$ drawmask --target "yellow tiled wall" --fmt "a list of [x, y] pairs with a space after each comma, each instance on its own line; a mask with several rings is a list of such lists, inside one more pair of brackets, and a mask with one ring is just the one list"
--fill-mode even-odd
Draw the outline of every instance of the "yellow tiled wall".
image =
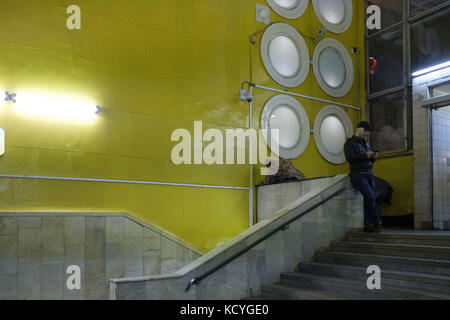
[[414, 213], [414, 158], [411, 154], [410, 156], [378, 160], [374, 168], [374, 173], [376, 176], [388, 181], [394, 190], [392, 201], [392, 205], [383, 204], [382, 211], [383, 216], [402, 216]]
[[[18, 93], [28, 90], [88, 98], [105, 109], [91, 123], [75, 123], [28, 116], [17, 112], [12, 103], [0, 102], [0, 126], [6, 130], [7, 152], [0, 160], [0, 173], [68, 177], [158, 181], [247, 187], [249, 179], [248, 166], [175, 166], [170, 160], [172, 144], [170, 137], [173, 130], [179, 128], [192, 129], [194, 120], [202, 120], [205, 128], [248, 128], [248, 103], [238, 100], [241, 81], [250, 80], [259, 84], [279, 88], [270, 78], [262, 65], [258, 44], [250, 45], [249, 36], [266, 26], [255, 21], [255, 3], [268, 4], [261, 0], [0, 0], [0, 90], [8, 90]], [[248, 228], [248, 190], [197, 189], [182, 187], [11, 179], [0, 179], [0, 211], [123, 211], [168, 231], [205, 252]], [[306, 153], [293, 162], [309, 177], [324, 176], [346, 172], [348, 165], [334, 166], [320, 157], [312, 137]], [[349, 49], [354, 46], [363, 49], [364, 21], [362, 2], [354, 0], [354, 23], [346, 33], [338, 35], [329, 33], [325, 36], [339, 39]], [[313, 36], [320, 25], [311, 4], [306, 13], [298, 20], [286, 20], [271, 12], [272, 21], [286, 21], [307, 35]], [[66, 25], [66, 6], [77, 3], [82, 9], [82, 30], [67, 30]], [[319, 87], [311, 71], [305, 83], [292, 91], [321, 98], [330, 99]], [[259, 120], [264, 104], [274, 94], [255, 89], [254, 127], [259, 129]], [[317, 112], [326, 104], [300, 99], [313, 124]], [[357, 103], [357, 81], [350, 94], [336, 101], [353, 105]], [[353, 55], [354, 62], [360, 64], [362, 85], [364, 77], [364, 53], [358, 59]], [[358, 112], [349, 110], [349, 114], [356, 125]], [[360, 85], [361, 101], [364, 101], [364, 86]], [[256, 184], [261, 179], [255, 170]]]

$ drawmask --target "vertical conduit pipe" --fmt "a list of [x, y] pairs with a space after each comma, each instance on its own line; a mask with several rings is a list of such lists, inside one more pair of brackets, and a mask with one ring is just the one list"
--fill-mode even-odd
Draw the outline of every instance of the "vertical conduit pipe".
[[[253, 119], [253, 98], [249, 102], [249, 131], [250, 129], [249, 138], [249, 164], [250, 168], [249, 172], [250, 176], [249, 181], [249, 227], [252, 227], [254, 224], [254, 201], [253, 178], [253, 166], [252, 162], [253, 156], [253, 141], [252, 137]], [[253, 97], [253, 87], [250, 83], [249, 93], [250, 91], [250, 97]]]

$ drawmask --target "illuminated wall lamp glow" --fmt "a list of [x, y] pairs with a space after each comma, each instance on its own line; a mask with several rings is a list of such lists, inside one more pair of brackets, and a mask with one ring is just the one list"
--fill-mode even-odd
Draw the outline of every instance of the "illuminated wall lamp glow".
[[0, 156], [4, 155], [5, 153], [5, 133], [4, 129], [0, 128]]
[[446, 62], [432, 67], [417, 71], [412, 74], [413, 77], [415, 77], [423, 75], [436, 71], [449, 67], [450, 67], [450, 61], [448, 61]]
[[92, 120], [99, 111], [99, 107], [94, 104], [87, 101], [64, 97], [52, 96], [30, 93], [21, 93], [16, 98], [16, 108], [21, 111], [29, 114], [65, 120], [86, 121]]
[[10, 93], [7, 91], [4, 92], [5, 96], [5, 99], [3, 100], [8, 101], [16, 102], [16, 94], [14, 93]]

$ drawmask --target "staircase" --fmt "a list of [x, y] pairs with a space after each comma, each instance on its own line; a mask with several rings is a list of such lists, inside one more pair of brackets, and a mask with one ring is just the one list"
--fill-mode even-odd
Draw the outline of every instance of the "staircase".
[[[359, 232], [348, 233], [344, 241], [334, 241], [329, 250], [316, 253], [315, 262], [300, 264], [295, 272], [281, 274], [281, 283], [262, 286], [260, 299], [318, 300], [363, 299], [389, 300], [394, 299], [450, 299], [450, 232], [425, 232], [384, 230], [379, 234], [371, 234]], [[368, 278], [367, 269], [369, 265], [378, 265], [381, 269], [381, 290], [368, 290], [366, 283]]]

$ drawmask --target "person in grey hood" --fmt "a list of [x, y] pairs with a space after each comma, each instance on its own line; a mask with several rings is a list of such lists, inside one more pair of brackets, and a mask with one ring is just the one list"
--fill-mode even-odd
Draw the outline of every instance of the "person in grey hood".
[[361, 192], [364, 198], [364, 231], [379, 233], [376, 202], [375, 189], [375, 181], [373, 173], [373, 167], [379, 153], [372, 151], [371, 147], [367, 141], [370, 134], [373, 130], [368, 122], [364, 121], [358, 124], [357, 130], [355, 135], [347, 140], [344, 147], [345, 156], [350, 165], [350, 176], [352, 185]]

